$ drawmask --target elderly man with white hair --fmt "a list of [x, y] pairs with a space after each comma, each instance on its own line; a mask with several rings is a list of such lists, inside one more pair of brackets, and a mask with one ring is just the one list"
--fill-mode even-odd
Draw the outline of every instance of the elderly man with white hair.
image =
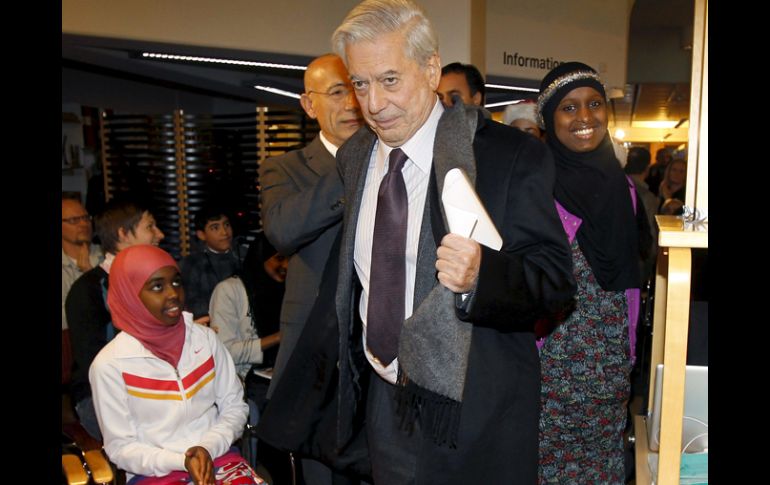
[[[480, 108], [459, 103], [445, 108], [435, 93], [442, 75], [437, 36], [423, 10], [409, 0], [366, 0], [353, 9], [333, 35], [333, 46], [346, 65], [367, 126], [359, 130], [338, 150], [337, 159], [346, 192], [336, 298], [339, 335], [336, 446], [341, 450], [352, 437], [362, 413], [375, 485], [456, 483], [529, 484], [537, 482], [539, 395], [539, 359], [532, 330], [542, 312], [556, 311], [571, 300], [575, 290], [569, 251], [553, 200], [554, 160], [545, 145], [514, 129], [485, 118]], [[464, 170], [503, 239], [502, 247], [492, 249], [462, 235], [448, 233], [440, 198], [446, 173], [455, 167]]]

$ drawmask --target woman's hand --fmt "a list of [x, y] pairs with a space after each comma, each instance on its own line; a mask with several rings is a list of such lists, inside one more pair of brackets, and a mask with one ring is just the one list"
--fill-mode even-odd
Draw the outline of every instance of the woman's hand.
[[200, 446], [194, 446], [185, 451], [185, 468], [192, 478], [195, 485], [215, 485], [215, 479], [213, 467], [213, 462], [209, 453], [206, 449]]

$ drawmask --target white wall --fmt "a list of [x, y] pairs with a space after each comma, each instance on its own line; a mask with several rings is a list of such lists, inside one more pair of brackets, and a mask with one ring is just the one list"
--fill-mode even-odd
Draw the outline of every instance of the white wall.
[[353, 0], [283, 0], [275, 1], [253, 0], [228, 0], [224, 1], [202, 0], [136, 0], [114, 1], [92, 0], [62, 0], [62, 31], [66, 33], [205, 46], [308, 55], [316, 55], [330, 50], [330, 35], [352, 6], [359, 2]]
[[[234, 49], [311, 56], [315, 56], [332, 51], [330, 37], [349, 11], [359, 2], [355, 0], [282, 0], [278, 1], [246, 0], [213, 1], [209, 0], [138, 0], [105, 2], [101, 0], [62, 0], [62, 32], [70, 34]], [[470, 34], [471, 20], [471, 0], [424, 0], [419, 3], [425, 8], [438, 33], [442, 60], [469, 62], [471, 55]]]
[[[626, 80], [627, 39], [631, 9], [634, 0], [486, 0], [487, 23], [486, 50], [487, 73], [514, 78], [539, 81], [553, 66], [548, 66], [548, 61], [581, 61], [595, 68], [609, 87], [622, 87]], [[520, 57], [538, 58], [546, 61], [543, 68], [524, 67], [517, 65]], [[504, 63], [504, 54], [516, 55], [516, 66]]]

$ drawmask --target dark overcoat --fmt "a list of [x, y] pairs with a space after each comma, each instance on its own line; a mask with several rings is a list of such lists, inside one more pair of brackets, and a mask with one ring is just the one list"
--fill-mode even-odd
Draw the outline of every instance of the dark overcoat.
[[[496, 251], [483, 246], [478, 284], [468, 313], [458, 310], [458, 318], [473, 324], [472, 336], [456, 448], [436, 445], [428, 439], [424, 439], [417, 463], [416, 484], [456, 483], [535, 484], [537, 478], [540, 387], [540, 368], [533, 330], [536, 318], [544, 311], [557, 311], [571, 302], [575, 289], [569, 245], [555, 208], [553, 197], [554, 166], [552, 156], [546, 146], [534, 137], [511, 127], [486, 119], [477, 111], [477, 122], [473, 146], [477, 174], [474, 187], [503, 239], [502, 250]], [[339, 331], [339, 348], [336, 440], [340, 449], [356, 435], [365, 403], [366, 380], [371, 370], [363, 354], [358, 302], [360, 290], [353, 263], [356, 228], [368, 163], [377, 137], [369, 128], [361, 128], [338, 152], [337, 159], [345, 188], [346, 207], [344, 213], [336, 303]], [[419, 242], [414, 309], [418, 308], [432, 287], [438, 284], [435, 267], [435, 248], [446, 229], [430, 222], [443, 220], [430, 212], [440, 210], [434, 179], [429, 189]], [[438, 143], [434, 148], [434, 168], [443, 151]], [[437, 131], [441, 131], [446, 112], [439, 122]]]

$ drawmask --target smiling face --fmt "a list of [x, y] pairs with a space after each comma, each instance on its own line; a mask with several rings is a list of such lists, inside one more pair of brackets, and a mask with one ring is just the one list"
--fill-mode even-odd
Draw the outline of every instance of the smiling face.
[[565, 147], [574, 152], [588, 152], [597, 148], [606, 135], [608, 120], [606, 102], [603, 96], [593, 88], [585, 86], [573, 89], [559, 102], [554, 114], [554, 131], [558, 139]]
[[164, 239], [164, 234], [157, 226], [153, 215], [149, 212], [145, 210], [140, 220], [131, 230], [126, 231], [121, 228], [118, 231], [119, 238], [118, 249], [121, 250], [134, 245], [145, 244], [158, 246], [160, 241]]
[[437, 99], [436, 92], [441, 75], [440, 58], [434, 53], [423, 66], [407, 55], [403, 34], [399, 32], [379, 35], [373, 42], [365, 41], [349, 44], [346, 48], [348, 66], [355, 92], [365, 119], [381, 140], [390, 147], [399, 147], [409, 140], [428, 118]]
[[152, 315], [165, 326], [172, 326], [178, 323], [184, 303], [184, 293], [181, 276], [178, 269], [173, 266], [165, 266], [154, 272], [143, 285], [139, 294], [140, 300]]

